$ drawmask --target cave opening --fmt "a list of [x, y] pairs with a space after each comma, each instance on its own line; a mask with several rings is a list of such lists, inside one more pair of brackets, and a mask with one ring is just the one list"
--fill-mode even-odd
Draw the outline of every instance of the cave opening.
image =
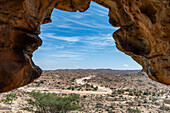
[[47, 24], [41, 25], [41, 32], [40, 37], [43, 41], [43, 44], [38, 50], [34, 52], [33, 58], [34, 62], [44, 70], [67, 69], [87, 69], [92, 68], [90, 69], [107, 68], [111, 69], [130, 70], [137, 70], [143, 68], [138, 64], [130, 57], [121, 52], [116, 48], [114, 39], [112, 37], [112, 33], [120, 28], [114, 27], [109, 24], [109, 19], [108, 14], [109, 10], [92, 1], [90, 7], [86, 12], [72, 12], [62, 11], [54, 8], [51, 18], [52, 22]]
[[[33, 53], [41, 45], [40, 49], [34, 53], [34, 61], [44, 70], [67, 68], [104, 68], [121, 69], [122, 65], [126, 69], [130, 68], [129, 63], [135, 63], [130, 69], [138, 63], [142, 66], [144, 70], [152, 80], [169, 85], [170, 84], [169, 69], [170, 65], [169, 61], [169, 52], [170, 48], [168, 39], [169, 33], [169, 1], [157, 1], [153, 0], [145, 1], [141, 0], [131, 1], [107, 0], [92, 0], [101, 5], [98, 5], [92, 2], [90, 10], [86, 11], [89, 7], [91, 0], [48, 0], [19, 0], [21, 1], [14, 0], [7, 2], [1, 2], [0, 9], [1, 13], [0, 24], [1, 22], [0, 31], [0, 77], [2, 78], [0, 81], [0, 92], [4, 92], [23, 86], [32, 82], [36, 79], [41, 76], [42, 70], [37, 66], [36, 66], [32, 60]], [[118, 53], [112, 38], [112, 33], [114, 32], [113, 37], [115, 40], [116, 46], [119, 50], [132, 57], [133, 59], [121, 57], [122, 52]], [[53, 23], [47, 24], [47, 23], [51, 22], [51, 14], [54, 8], [70, 12], [65, 12], [57, 10], [54, 10], [52, 17]], [[42, 32], [39, 38], [40, 31], [40, 25], [42, 25]], [[86, 13], [71, 13], [71, 12], [80, 11]], [[121, 27], [116, 32], [114, 27]], [[102, 11], [101, 6], [108, 8]], [[40, 37], [43, 39], [43, 46], [41, 46], [42, 41]], [[109, 21], [110, 24], [102, 23]], [[94, 11], [92, 13], [88, 13], [88, 11]], [[109, 19], [104, 17], [108, 17], [109, 14]]]

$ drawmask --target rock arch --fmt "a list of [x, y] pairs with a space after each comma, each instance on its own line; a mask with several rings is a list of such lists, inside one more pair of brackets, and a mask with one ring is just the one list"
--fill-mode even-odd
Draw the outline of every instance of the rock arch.
[[[62, 10], [74, 12], [78, 10], [78, 11], [82, 12], [86, 11], [89, 7], [91, 0], [10, 0], [7, 2], [4, 0], [0, 0], [0, 92], [8, 91], [25, 85], [30, 83], [41, 75], [41, 69], [37, 66], [35, 66], [32, 60], [32, 54], [42, 43], [41, 39], [37, 36], [40, 34], [40, 25], [45, 24], [51, 22], [50, 16], [54, 8]], [[92, 0], [93, 1], [109, 9], [109, 21], [111, 25], [117, 27], [121, 27], [113, 35], [114, 40], [115, 38], [117, 48], [121, 51], [132, 57], [135, 61], [142, 65], [144, 71], [148, 74], [150, 78], [158, 82], [163, 83], [169, 85], [170, 83], [170, 40], [170, 0]]]

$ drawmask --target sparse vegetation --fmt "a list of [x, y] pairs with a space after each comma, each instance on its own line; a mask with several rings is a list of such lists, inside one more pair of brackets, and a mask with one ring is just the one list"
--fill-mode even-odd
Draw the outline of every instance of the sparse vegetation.
[[164, 105], [159, 108], [164, 111], [169, 111], [170, 109], [170, 107], [164, 106]]
[[141, 113], [141, 111], [136, 109], [128, 108], [127, 111], [131, 113]]
[[9, 93], [11, 94], [7, 94], [5, 99], [3, 99], [0, 101], [8, 104], [12, 104], [12, 102], [18, 98], [16, 95], [16, 93]]
[[79, 100], [79, 96], [78, 95], [74, 95], [65, 97], [60, 97], [53, 93], [52, 94], [50, 93], [31, 92], [29, 93], [28, 94], [33, 98], [27, 99], [28, 105], [23, 105], [22, 109], [34, 112], [41, 113], [65, 113], [69, 111], [74, 110], [80, 109], [80, 106], [76, 104], [77, 100]]
[[122, 94], [126, 91], [124, 90], [118, 90], [117, 92], [118, 94]]
[[[149, 112], [153, 113], [155, 112], [166, 113], [170, 113], [170, 108], [168, 107], [170, 103], [170, 92], [169, 87], [155, 82], [143, 75], [142, 76], [135, 73], [130, 74], [126, 71], [122, 72], [128, 74], [124, 74], [120, 71], [104, 70], [58, 70], [54, 71], [44, 71], [42, 76], [38, 80], [33, 83], [26, 86], [21, 90], [20, 88], [11, 92], [16, 95], [19, 99], [13, 99], [12, 104], [9, 100], [9, 102], [2, 101], [4, 98], [4, 101], [9, 93], [5, 93], [0, 95], [1, 100], [2, 104], [2, 109], [7, 109], [6, 106], [11, 107], [12, 111], [18, 112], [19, 105], [24, 104], [23, 109], [34, 112], [45, 112], [50, 113], [48, 112], [57, 113], [73, 112], [80, 113], [112, 113], [116, 112], [133, 113], [138, 113], [143, 112], [141, 113]], [[34, 89], [40, 91], [38, 96], [32, 92], [31, 93], [27, 93], [30, 89]], [[111, 93], [102, 95], [95, 95], [101, 91], [106, 92], [108, 88]], [[72, 93], [77, 92], [79, 93], [83, 92], [87, 92], [78, 96]], [[91, 75], [97, 75], [90, 78], [86, 79]], [[58, 106], [57, 108], [52, 108], [53, 105]], [[66, 111], [60, 109], [68, 108]], [[82, 79], [82, 84], [80, 84], [80, 79]], [[101, 87], [106, 87], [102, 90]], [[71, 106], [66, 108], [66, 105]], [[58, 92], [62, 91], [62, 93], [58, 93]], [[92, 91], [92, 94], [88, 93]], [[3, 108], [4, 103], [5, 107]], [[51, 92], [55, 92], [55, 94]], [[1, 106], [0, 111], [1, 113]], [[79, 81], [79, 83], [76, 82]]]

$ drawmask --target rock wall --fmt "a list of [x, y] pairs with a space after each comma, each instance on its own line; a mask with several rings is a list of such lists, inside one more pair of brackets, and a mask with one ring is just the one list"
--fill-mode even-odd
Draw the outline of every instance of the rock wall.
[[170, 31], [170, 1], [166, 0], [109, 0], [102, 1], [94, 0], [98, 3], [108, 8], [109, 8], [109, 13], [110, 21], [109, 19], [110, 24], [117, 27], [121, 27], [120, 29], [116, 31], [113, 35], [114, 40], [115, 38], [117, 48], [121, 51], [125, 53], [130, 56], [143, 67], [144, 71], [147, 72], [148, 76], [152, 79], [158, 82], [160, 82], [166, 84], [170, 84], [170, 48], [169, 44], [170, 38], [170, 33], [167, 31]]
[[[8, 91], [25, 85], [30, 83], [41, 75], [41, 69], [33, 63], [32, 59], [32, 53], [42, 44], [42, 40], [38, 36], [40, 33], [40, 25], [45, 24], [51, 22], [51, 14], [54, 8], [60, 9], [60, 10], [76, 12], [77, 10], [81, 12], [86, 11], [89, 7], [91, 0], [8, 0], [8, 2], [5, 0], [0, 0], [0, 79], [0, 92]], [[169, 47], [170, 39], [170, 1], [168, 0], [92, 0], [95, 2], [109, 9], [109, 20], [110, 24], [116, 27], [121, 27], [113, 35], [114, 40], [115, 38], [117, 48], [121, 51], [132, 57], [138, 63], [143, 66], [144, 71], [148, 74], [150, 78], [156, 81], [166, 84], [170, 85], [170, 45]]]

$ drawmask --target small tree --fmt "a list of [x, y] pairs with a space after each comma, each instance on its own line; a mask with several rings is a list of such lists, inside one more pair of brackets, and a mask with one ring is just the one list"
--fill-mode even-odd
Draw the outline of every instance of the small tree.
[[25, 110], [32, 111], [38, 113], [67, 113], [68, 111], [80, 109], [80, 105], [79, 107], [76, 103], [78, 101], [79, 97], [78, 95], [74, 95], [63, 97], [57, 96], [56, 94], [52, 93], [44, 93], [36, 92], [32, 92], [28, 94], [33, 98], [27, 100], [28, 104], [26, 107], [24, 104], [23, 109]]

